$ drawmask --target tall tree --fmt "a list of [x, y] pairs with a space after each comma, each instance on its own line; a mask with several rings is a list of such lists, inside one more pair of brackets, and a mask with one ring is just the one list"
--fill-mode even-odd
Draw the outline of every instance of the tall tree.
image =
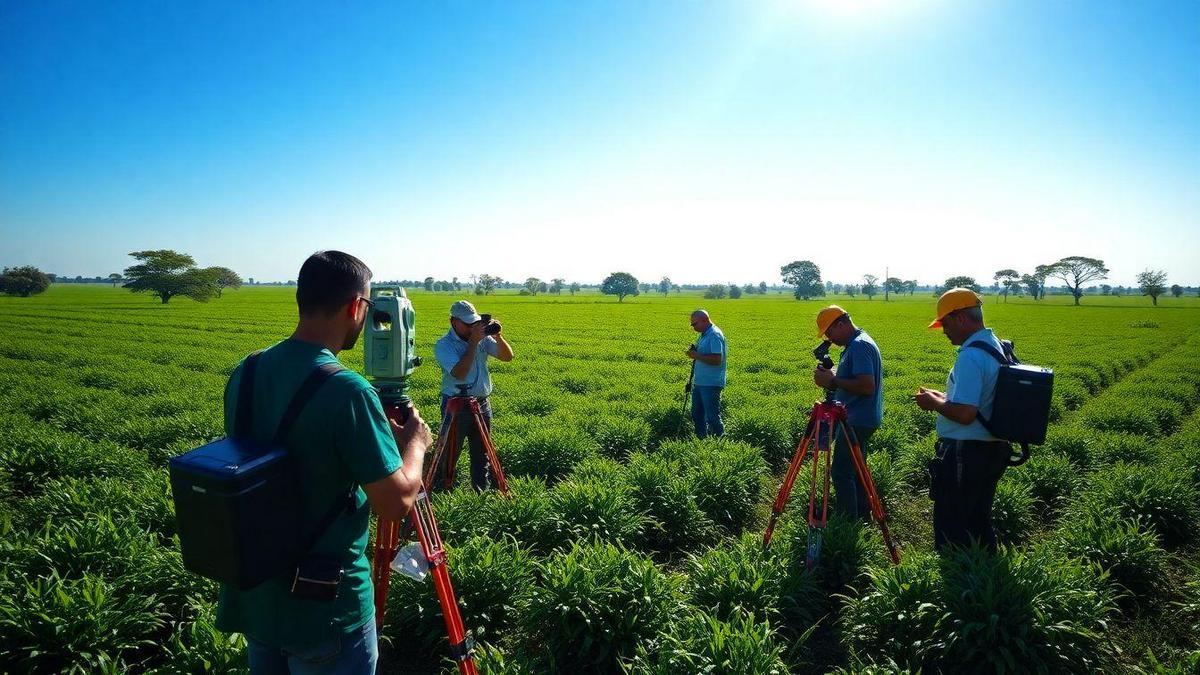
[[1020, 281], [1020, 275], [1015, 269], [1002, 269], [994, 273], [994, 280], [1000, 284], [1002, 289], [1002, 293], [1006, 303], [1009, 292], [1014, 289], [1019, 289]]
[[1178, 298], [1182, 296], [1184, 290], [1181, 286], [1177, 284], [1173, 284], [1170, 289], [1170, 291], [1173, 297]]
[[895, 293], [899, 294], [903, 292], [905, 288], [904, 281], [896, 277], [889, 277], [884, 281], [885, 297], [887, 293]]
[[451, 282], [454, 291], [461, 291], [461, 284], [457, 276], [452, 278]]
[[636, 296], [640, 293], [638, 280], [630, 274], [625, 272], [615, 272], [606, 277], [602, 283], [600, 289], [603, 294], [612, 295], [618, 295], [618, 302], [623, 302], [624, 297], [631, 295]]
[[146, 250], [133, 252], [129, 255], [140, 262], [125, 269], [123, 275], [128, 281], [122, 286], [134, 292], [148, 292], [157, 297], [166, 305], [174, 296], [189, 297], [202, 303], [216, 296], [218, 289], [214, 277], [196, 268], [194, 259], [189, 255], [170, 250]]
[[434, 278], [428, 275], [423, 282], [423, 286], [424, 290], [432, 292], [434, 289]]
[[569, 286], [569, 291], [572, 296], [582, 288], [578, 282], [572, 282]]
[[764, 295], [767, 293], [768, 287], [767, 283], [764, 281], [760, 281], [758, 288], [759, 293]]
[[1165, 271], [1148, 269], [1137, 275], [1137, 280], [1142, 296], [1151, 296], [1153, 305], [1157, 306], [1157, 297], [1167, 291], [1165, 283], [1167, 278]]
[[977, 284], [975, 278], [968, 276], [955, 276], [947, 279], [944, 284], [939, 290], [939, 294], [953, 288], [967, 288], [972, 290], [977, 293], [981, 292], [981, 287]]
[[202, 271], [212, 277], [213, 282], [216, 286], [216, 297], [220, 298], [224, 289], [227, 288], [237, 289], [241, 287], [243, 283], [241, 277], [229, 268], [216, 266], [205, 268]]
[[795, 261], [781, 267], [780, 272], [784, 283], [795, 286], [794, 295], [797, 299], [806, 300], [823, 295], [824, 291], [819, 268], [815, 263], [805, 260]]
[[528, 277], [523, 284], [524, 289], [531, 295], [537, 295], [544, 285], [542, 281], [535, 277]]
[[1079, 256], [1068, 256], [1046, 267], [1046, 276], [1061, 279], [1071, 292], [1074, 298], [1074, 304], [1079, 305], [1085, 284], [1095, 281], [1106, 279], [1109, 269], [1105, 267], [1103, 260]]
[[565, 287], [565, 280], [561, 278], [554, 278], [548, 290], [552, 294], [559, 295]]
[[730, 283], [728, 287], [728, 296], [732, 299], [739, 299], [742, 295], [742, 288], [735, 283]]
[[910, 296], [914, 295], [916, 290], [918, 286], [918, 282], [915, 280], [906, 280], [904, 283], [904, 289], [908, 292]]
[[721, 299], [725, 297], [726, 291], [726, 286], [719, 284], [713, 284], [708, 286], [704, 293], [704, 297], [707, 299]]
[[34, 266], [20, 266], [12, 268], [4, 268], [0, 274], [0, 294], [22, 297], [28, 297], [44, 292], [51, 284], [51, 278]]
[[861, 287], [861, 292], [871, 300], [878, 290], [878, 287], [876, 283], [878, 280], [878, 276], [870, 274], [863, 275], [864, 282]]
[[672, 282], [670, 278], [665, 275], [659, 282], [657, 287], [659, 292], [664, 295], [668, 294], [673, 286]]
[[476, 295], [489, 295], [495, 290], [496, 286], [502, 282], [501, 278], [488, 274], [479, 274], [475, 283], [475, 291]]
[[114, 289], [119, 282], [120, 284], [123, 280], [122, 275], [118, 273], [113, 273], [107, 276]]

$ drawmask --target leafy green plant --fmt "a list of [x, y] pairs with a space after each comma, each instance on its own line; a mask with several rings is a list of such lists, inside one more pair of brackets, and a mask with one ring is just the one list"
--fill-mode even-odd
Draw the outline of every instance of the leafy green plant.
[[744, 614], [762, 620], [777, 620], [781, 612], [781, 597], [784, 591], [784, 581], [787, 575], [787, 562], [784, 558], [763, 550], [761, 538], [751, 535], [746, 536], [731, 543], [720, 545], [701, 554], [689, 556], [685, 565], [687, 579], [685, 589], [693, 604], [721, 620], [728, 620], [736, 614]]
[[646, 522], [645, 517], [634, 509], [628, 485], [622, 482], [570, 478], [557, 485], [550, 494], [552, 516], [559, 533], [558, 541], [565, 543], [574, 540], [597, 540], [628, 544], [637, 540]]
[[1054, 519], [1076, 492], [1081, 482], [1081, 478], [1077, 470], [1065, 455], [1038, 451], [1032, 453], [1027, 463], [1020, 467], [1011, 469], [1006, 472], [1005, 479], [1024, 486], [1033, 500], [1032, 506], [1034, 517], [1044, 522]]
[[1118, 463], [1093, 475], [1088, 491], [1080, 503], [1080, 508], [1112, 511], [1123, 519], [1141, 519], [1159, 535], [1169, 547], [1184, 544], [1196, 540], [1196, 528], [1200, 521], [1200, 508], [1196, 486], [1191, 483], [1186, 475], [1181, 475], [1163, 466], [1149, 466]]
[[740, 412], [727, 423], [726, 436], [730, 440], [743, 442], [760, 449], [771, 471], [778, 472], [785, 468], [792, 457], [795, 446], [792, 440], [789, 421], [774, 411], [768, 410], [749, 410]]
[[632, 455], [626, 473], [626, 478], [630, 487], [630, 498], [635, 509], [648, 518], [640, 538], [645, 548], [667, 554], [693, 549], [716, 538], [716, 526], [700, 507], [686, 480], [678, 471], [678, 467], [658, 456]]
[[1034, 501], [1028, 485], [1016, 480], [1002, 479], [998, 485], [993, 503], [992, 514], [993, 527], [998, 541], [1004, 543], [1016, 543], [1026, 541], [1035, 527], [1033, 513]]
[[683, 608], [679, 579], [663, 573], [651, 562], [619, 546], [607, 543], [576, 544], [568, 551], [553, 556], [537, 566], [541, 583], [527, 587], [519, 603], [518, 619], [524, 644], [530, 652], [543, 658], [547, 666], [560, 672], [611, 672], [617, 669], [620, 661], [633, 656], [638, 646], [649, 645], [659, 633], [667, 630]]
[[521, 440], [501, 448], [500, 459], [507, 474], [514, 476], [536, 476], [553, 483], [567, 476], [578, 463], [598, 451], [595, 442], [583, 432], [571, 427], [544, 426], [532, 428]]
[[1107, 573], [1110, 580], [1118, 586], [1117, 590], [1124, 604], [1150, 603], [1160, 598], [1163, 590], [1162, 584], [1168, 560], [1166, 552], [1159, 546], [1158, 535], [1138, 520], [1119, 517], [1111, 511], [1102, 511], [1094, 509], [1081, 509], [1065, 521], [1060, 533], [1059, 548], [1067, 555], [1095, 564]]
[[637, 656], [625, 666], [625, 672], [654, 675], [673, 675], [677, 673], [752, 673], [766, 675], [787, 673], [788, 669], [774, 631], [768, 622], [757, 620], [751, 615], [737, 613], [725, 621], [704, 613], [692, 613], [675, 624], [674, 629], [664, 634], [659, 642], [651, 647], [639, 644]]
[[942, 583], [938, 557], [930, 555], [907, 556], [900, 565], [879, 567], [868, 571], [869, 583], [860, 591], [845, 596], [839, 624], [853, 656], [868, 663], [886, 660], [916, 668], [926, 661], [932, 642], [937, 639], [937, 628], [942, 618], [941, 593]]
[[633, 453], [644, 452], [650, 444], [651, 428], [644, 420], [631, 416], [608, 414], [591, 418], [584, 423], [588, 434], [595, 440], [603, 456], [623, 461]]

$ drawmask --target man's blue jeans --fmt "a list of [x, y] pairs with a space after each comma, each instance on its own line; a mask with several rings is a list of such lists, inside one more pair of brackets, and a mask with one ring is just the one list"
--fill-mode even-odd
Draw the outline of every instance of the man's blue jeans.
[[724, 426], [720, 414], [720, 400], [722, 387], [695, 385], [692, 392], [692, 416], [697, 437], [702, 439], [710, 435], [720, 437], [724, 432]]
[[[870, 507], [865, 493], [859, 481], [848, 445], [844, 436], [839, 432], [835, 440], [831, 471], [831, 479], [836, 495], [834, 510], [852, 518], [868, 519], [870, 515]], [[852, 428], [857, 440], [865, 463], [868, 451], [868, 441], [877, 428], [853, 426]]]
[[297, 645], [278, 648], [262, 644], [247, 636], [249, 664], [252, 675], [335, 675], [371, 675], [375, 673], [378, 656], [378, 645], [374, 617], [362, 627], [329, 641], [307, 645]]

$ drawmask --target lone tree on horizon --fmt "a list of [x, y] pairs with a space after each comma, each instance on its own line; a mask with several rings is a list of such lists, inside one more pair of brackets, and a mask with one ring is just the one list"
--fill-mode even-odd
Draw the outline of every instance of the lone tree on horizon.
[[1068, 256], [1046, 267], [1046, 276], [1061, 279], [1070, 290], [1074, 298], [1074, 303], [1077, 307], [1083, 294], [1084, 285], [1090, 282], [1106, 279], [1110, 269], [1105, 267], [1103, 260], [1079, 256]]
[[1148, 269], [1137, 275], [1137, 280], [1142, 296], [1151, 296], [1153, 305], [1157, 307], [1157, 300], [1158, 296], [1163, 294], [1167, 291], [1165, 283], [1167, 278], [1165, 271]]
[[228, 288], [239, 289], [243, 284], [241, 277], [234, 271], [225, 267], [215, 266], [202, 269], [202, 271], [211, 276], [216, 286], [216, 297], [220, 298], [224, 289]]
[[600, 287], [601, 293], [609, 295], [618, 295], [618, 302], [623, 302], [624, 297], [630, 295], [637, 296], [640, 292], [638, 280], [630, 274], [625, 272], [614, 272], [604, 279]]
[[820, 268], [813, 262], [806, 260], [792, 262], [781, 267], [780, 271], [783, 282], [795, 286], [794, 297], [799, 300], [806, 300], [824, 295], [824, 289], [821, 279]]
[[939, 295], [944, 292], [950, 289], [959, 287], [963, 288], [967, 288], [977, 293], [981, 292], [981, 288], [974, 278], [969, 276], [961, 275], [948, 278], [942, 287], [935, 289], [935, 294]]
[[122, 286], [133, 292], [149, 292], [160, 299], [166, 305], [173, 296], [181, 295], [203, 303], [218, 295], [219, 288], [213, 275], [197, 268], [193, 256], [166, 249], [137, 251], [128, 254], [141, 263], [124, 269], [124, 276], [129, 280]]
[[879, 289], [876, 283], [878, 280], [878, 276], [870, 274], [863, 275], [864, 282], [861, 287], [862, 293], [868, 297], [870, 301]]
[[1003, 289], [1002, 293], [1006, 303], [1009, 292], [1015, 288], [1019, 289], [1020, 279], [1019, 273], [1013, 269], [1005, 269], [995, 272], [993, 279], [1000, 284]]

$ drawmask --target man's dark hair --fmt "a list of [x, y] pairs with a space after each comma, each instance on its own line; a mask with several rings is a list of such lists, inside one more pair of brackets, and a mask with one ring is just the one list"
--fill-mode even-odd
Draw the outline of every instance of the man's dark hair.
[[358, 258], [340, 251], [319, 251], [309, 256], [302, 266], [297, 279], [296, 301], [301, 315], [319, 314], [330, 315], [358, 295], [369, 282], [372, 276], [370, 269]]

